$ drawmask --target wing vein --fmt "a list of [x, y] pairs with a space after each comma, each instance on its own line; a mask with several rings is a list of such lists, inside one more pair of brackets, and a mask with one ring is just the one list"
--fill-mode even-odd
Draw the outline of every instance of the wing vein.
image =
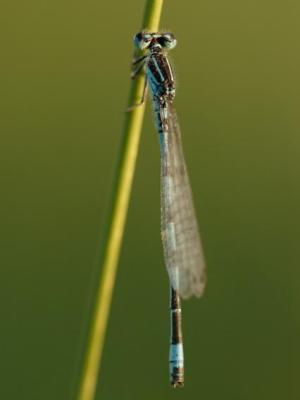
[[177, 118], [176, 112], [171, 102], [166, 102], [160, 111], [158, 117], [161, 126], [160, 135], [161, 161], [161, 230], [165, 261], [172, 286], [179, 294], [182, 298], [187, 298], [193, 295], [200, 297], [202, 294], [206, 283], [205, 263], [194, 206], [191, 188], [183, 152], [180, 130]]

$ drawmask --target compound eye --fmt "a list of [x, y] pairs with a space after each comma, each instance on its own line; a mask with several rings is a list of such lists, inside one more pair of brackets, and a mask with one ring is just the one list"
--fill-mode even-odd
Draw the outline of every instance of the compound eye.
[[177, 42], [177, 41], [175, 37], [172, 33], [163, 33], [159, 39], [158, 40], [161, 46], [167, 49], [172, 49], [176, 46]]
[[152, 39], [152, 35], [148, 33], [142, 32], [140, 32], [136, 34], [134, 38], [134, 43], [137, 48], [141, 50], [145, 50], [150, 44]]

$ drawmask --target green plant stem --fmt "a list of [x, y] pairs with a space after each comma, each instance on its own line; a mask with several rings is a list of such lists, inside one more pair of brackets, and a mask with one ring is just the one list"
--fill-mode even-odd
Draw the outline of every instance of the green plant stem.
[[[109, 212], [107, 225], [105, 230], [101, 273], [97, 288], [95, 302], [81, 374], [77, 399], [80, 400], [94, 400], [100, 368], [105, 336], [112, 296], [120, 250], [122, 241], [132, 184], [145, 108], [145, 103], [125, 114], [124, 128], [122, 142], [120, 147]], [[146, 5], [144, 19], [142, 28], [152, 31], [157, 31], [159, 27], [159, 22], [162, 8], [163, 0], [147, 0]], [[129, 107], [136, 103], [141, 99], [144, 85], [145, 76], [139, 76], [132, 84], [130, 91], [129, 102]]]

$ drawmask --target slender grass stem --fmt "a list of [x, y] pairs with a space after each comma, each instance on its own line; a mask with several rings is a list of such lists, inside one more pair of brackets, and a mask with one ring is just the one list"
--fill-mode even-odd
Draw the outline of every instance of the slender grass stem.
[[[80, 400], [94, 400], [100, 368], [105, 336], [112, 296], [118, 262], [125, 224], [135, 167], [145, 106], [144, 104], [125, 114], [124, 128], [122, 140], [120, 148], [110, 204], [110, 208], [103, 241], [102, 264], [100, 277], [97, 288], [94, 307], [81, 374], [77, 399]], [[147, 0], [142, 28], [152, 31], [157, 31], [159, 27], [159, 23], [163, 2], [163, 0]], [[139, 76], [131, 85], [129, 99], [129, 106], [131, 106], [139, 101], [142, 95], [145, 76]]]

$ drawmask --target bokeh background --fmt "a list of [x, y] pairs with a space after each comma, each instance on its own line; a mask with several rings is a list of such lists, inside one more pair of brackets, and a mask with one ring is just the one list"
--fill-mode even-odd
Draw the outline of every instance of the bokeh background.
[[[232, 400], [299, 399], [300, 272], [299, 267], [299, 171], [300, 129], [299, 106], [300, 93], [299, 20], [300, 4], [296, 1], [187, 0], [183, 2], [165, 1], [161, 26], [176, 33], [179, 45], [172, 53], [178, 82], [177, 105], [208, 267], [208, 287], [203, 299], [184, 302], [184, 328], [187, 384], [183, 390], [172, 391], [168, 382], [168, 342], [169, 338], [168, 281], [163, 262], [159, 230], [159, 151], [150, 106], [147, 110], [106, 341], [97, 399], [179, 399]], [[132, 36], [140, 27], [145, 2], [137, 0], [123, 2], [85, 1], [4, 1], [1, 7], [1, 91], [0, 102], [1, 262], [0, 398], [7, 400], [74, 400], [84, 346], [107, 206], [122, 129], [129, 86], [129, 66], [132, 53]]]

